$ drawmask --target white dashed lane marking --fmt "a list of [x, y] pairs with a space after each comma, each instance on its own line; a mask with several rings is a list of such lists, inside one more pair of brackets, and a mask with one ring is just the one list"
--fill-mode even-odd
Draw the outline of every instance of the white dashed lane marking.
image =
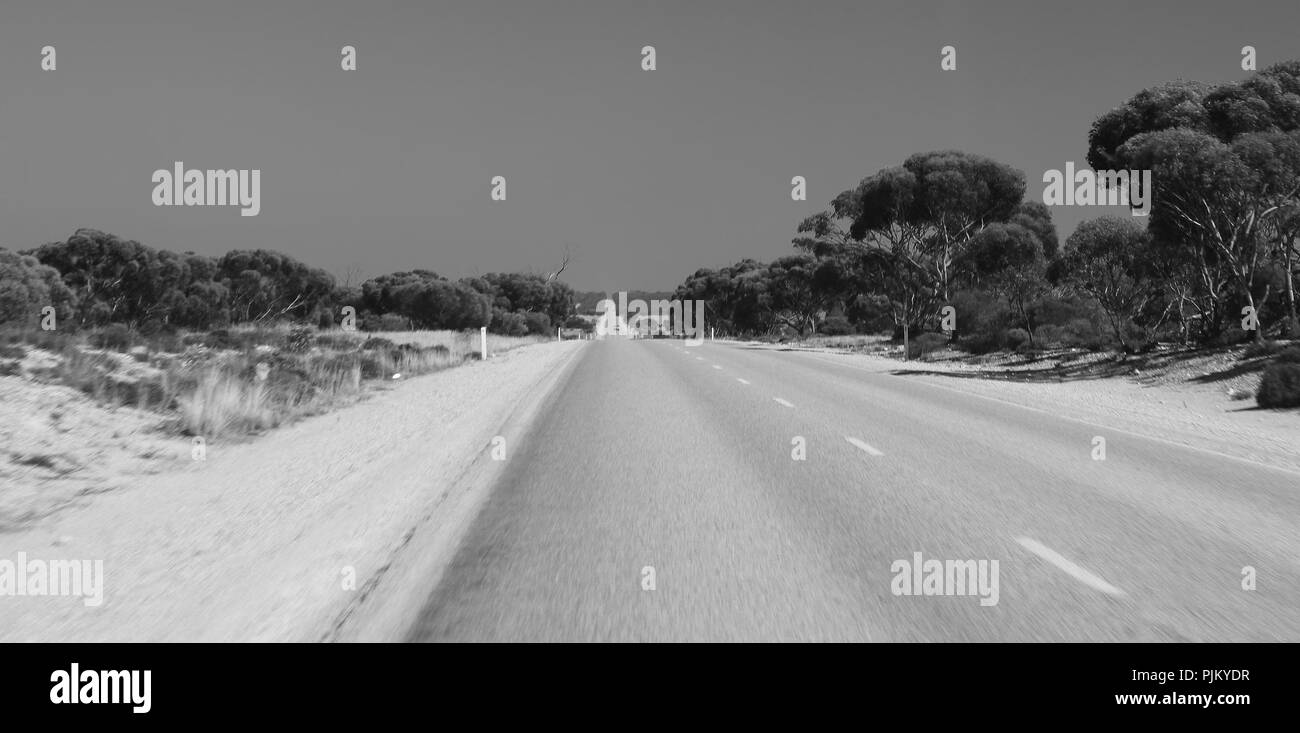
[[773, 397], [774, 401], [786, 407], [792, 408], [795, 406], [788, 401], [778, 397]]
[[1027, 549], [1089, 587], [1109, 595], [1124, 596], [1125, 592], [1114, 586], [1044, 545], [1030, 538], [1024, 537], [1018, 537], [1017, 542]]
[[873, 456], [882, 456], [883, 452], [864, 442], [856, 438], [848, 436], [845, 436], [846, 441], [858, 448]]
[[742, 378], [737, 378], [737, 381], [743, 384], [748, 385], [750, 384], [750, 382]]

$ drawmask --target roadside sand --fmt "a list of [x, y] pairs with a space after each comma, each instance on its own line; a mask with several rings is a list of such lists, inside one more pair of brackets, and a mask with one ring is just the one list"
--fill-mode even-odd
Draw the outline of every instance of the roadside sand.
[[[57, 487], [59, 502], [36, 502], [42, 509], [13, 530], [0, 533], [0, 559], [14, 560], [20, 551], [30, 558], [103, 560], [105, 581], [103, 606], [87, 608], [79, 597], [0, 596], [0, 641], [287, 641], [320, 639], [422, 518], [431, 516], [468, 464], [491, 447], [490, 441], [523, 398], [542, 388], [584, 343], [571, 341], [519, 348], [492, 359], [398, 383], [358, 404], [281, 429], [248, 443], [208, 444], [206, 461], [190, 461], [188, 441], [152, 434], [148, 413], [123, 409], [83, 415], [108, 437], [104, 446], [73, 446], [77, 461], [92, 470], [75, 488]], [[43, 465], [15, 464], [30, 467], [9, 473], [3, 493], [30, 493], [52, 484]], [[124, 439], [167, 457], [144, 465], [121, 464]], [[7, 428], [5, 449], [55, 455], [54, 445], [18, 446], [22, 426]], [[6, 413], [20, 411], [17, 386], [5, 386]], [[118, 479], [124, 472], [160, 470], [157, 474]]]

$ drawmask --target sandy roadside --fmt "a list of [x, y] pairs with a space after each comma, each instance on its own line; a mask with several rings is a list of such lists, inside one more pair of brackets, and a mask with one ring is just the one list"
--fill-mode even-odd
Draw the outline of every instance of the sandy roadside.
[[491, 442], [520, 406], [545, 390], [584, 345], [583, 341], [522, 347], [488, 361], [412, 379], [359, 404], [275, 431], [251, 443], [208, 446], [207, 459], [132, 480], [130, 487], [94, 496], [17, 531], [0, 533], [0, 558], [103, 560], [105, 583], [103, 605], [88, 608], [79, 597], [0, 596], [0, 641], [312, 641], [323, 637], [407, 540], [418, 523], [438, 520], [438, 506], [461, 478], [465, 467], [492, 448]]
[[1215, 386], [1184, 383], [1143, 384], [1130, 379], [1116, 378], [1052, 382], [1027, 382], [974, 377], [967, 371], [949, 365], [924, 362], [903, 362], [878, 355], [841, 353], [828, 349], [800, 349], [801, 356], [842, 363], [871, 372], [899, 374], [903, 378], [1022, 406], [1085, 422], [1104, 428], [1134, 433], [1300, 473], [1300, 413], [1294, 410], [1267, 410], [1256, 408], [1254, 401], [1231, 401]]

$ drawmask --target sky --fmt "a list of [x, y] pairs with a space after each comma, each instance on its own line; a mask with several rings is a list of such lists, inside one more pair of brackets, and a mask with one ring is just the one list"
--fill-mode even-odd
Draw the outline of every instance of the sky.
[[[1042, 200], [1042, 172], [1084, 162], [1092, 120], [1148, 86], [1179, 78], [1219, 82], [1242, 79], [1241, 47], [1256, 47], [1259, 67], [1300, 56], [1300, 2], [911, 0], [895, 2], [704, 0], [452, 2], [5, 0], [0, 27], [0, 246], [17, 251], [64, 239], [80, 227], [96, 228], [155, 247], [217, 256], [231, 249], [272, 248], [353, 280], [423, 267], [453, 278], [498, 271], [550, 272], [570, 253], [563, 279], [579, 290], [670, 290], [699, 268], [788, 255], [798, 222], [865, 177], [925, 150], [958, 149], [991, 157], [1026, 172], [1028, 199]], [[245, 217], [232, 207], [154, 206], [152, 173], [180, 162], [197, 169], [260, 169], [260, 214]], [[1053, 207], [1062, 240], [1081, 220], [1125, 211], [1098, 207]], [[791, 201], [791, 177], [806, 178], [808, 201]], [[940, 48], [955, 46], [957, 70], [940, 70]], [[356, 47], [357, 70], [340, 69], [344, 45]], [[42, 47], [56, 48], [57, 70], [42, 70]], [[643, 71], [641, 48], [655, 46], [657, 69]], [[491, 200], [493, 176], [506, 179], [506, 201]]]

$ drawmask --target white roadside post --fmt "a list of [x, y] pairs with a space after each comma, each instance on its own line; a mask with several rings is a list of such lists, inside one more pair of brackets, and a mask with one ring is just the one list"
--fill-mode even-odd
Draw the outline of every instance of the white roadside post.
[[557, 327], [557, 342], [561, 341], [561, 329]]
[[487, 348], [487, 328], [482, 326], [480, 330], [481, 340], [481, 359], [485, 361], [488, 357]]

